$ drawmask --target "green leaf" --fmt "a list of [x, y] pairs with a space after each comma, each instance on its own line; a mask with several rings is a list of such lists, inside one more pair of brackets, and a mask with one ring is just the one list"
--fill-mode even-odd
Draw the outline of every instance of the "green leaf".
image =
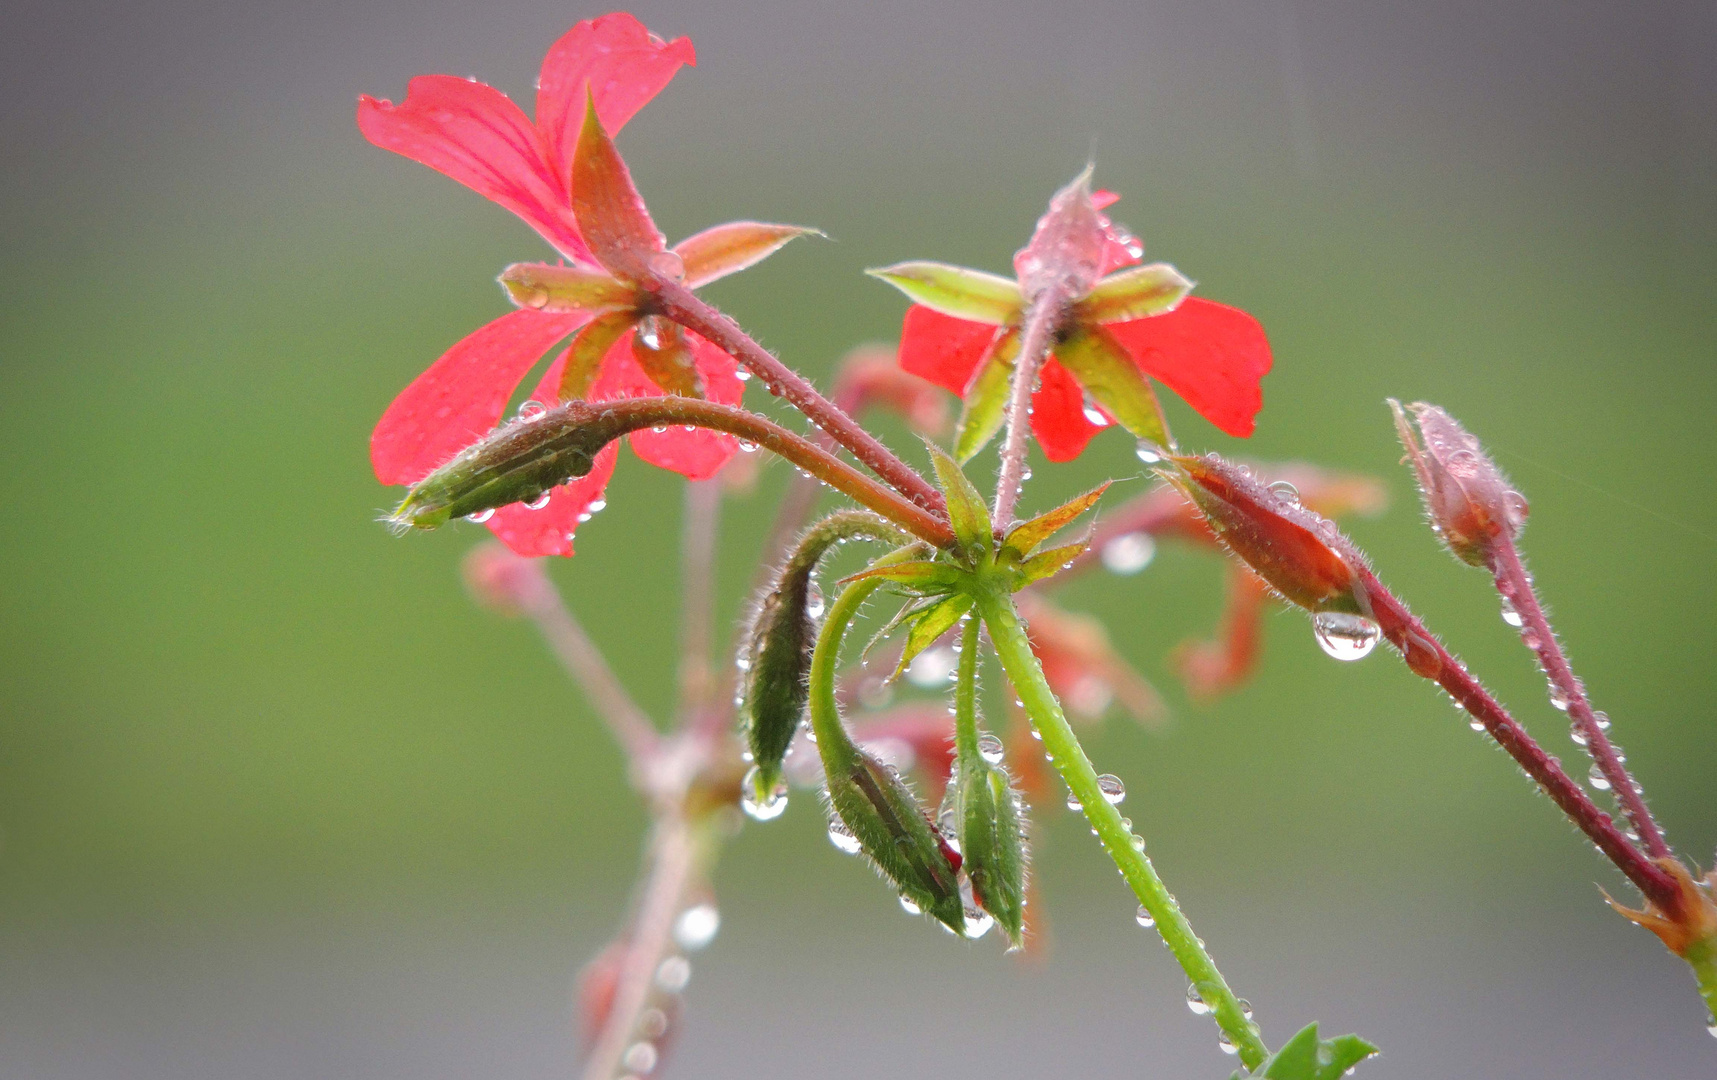
[[1111, 483], [1105, 483], [1043, 514], [1022, 523], [1009, 532], [1003, 542], [1003, 550], [1010, 550], [1018, 558], [1029, 556], [1039, 545], [1095, 505]]
[[1176, 307], [1192, 289], [1193, 283], [1167, 263], [1156, 263], [1122, 270], [1098, 281], [1089, 294], [1077, 304], [1076, 314], [1083, 322], [1102, 323], [1128, 321], [1164, 313]]
[[1080, 541], [1075, 543], [1048, 549], [1028, 559], [1020, 566], [1015, 585], [1016, 589], [1024, 588], [1034, 582], [1058, 573], [1089, 548], [1089, 541]]
[[1024, 303], [1016, 281], [984, 272], [935, 262], [904, 262], [893, 266], [866, 270], [867, 274], [890, 283], [916, 302], [948, 316], [999, 326], [1017, 322]]
[[857, 749], [851, 766], [830, 771], [827, 776], [828, 803], [863, 850], [906, 900], [959, 933], [964, 930], [964, 912], [957, 875], [944, 842], [910, 789], [899, 777], [869, 754]]
[[994, 918], [1015, 947], [1022, 943], [1027, 861], [1024, 836], [1017, 797], [1004, 770], [979, 758], [973, 761], [962, 760], [959, 766], [956, 812], [959, 823], [964, 869], [972, 886], [974, 901]]
[[1250, 1075], [1268, 1080], [1339, 1080], [1349, 1069], [1378, 1052], [1375, 1046], [1355, 1035], [1346, 1035], [1330, 1040], [1321, 1040], [1318, 1035], [1318, 1024], [1314, 1023], [1303, 1028]]
[[971, 460], [1003, 428], [1011, 384], [1011, 375], [1019, 344], [1017, 331], [1009, 329], [999, 337], [982, 363], [978, 373], [967, 387], [956, 432], [954, 457], [962, 464]]
[[1093, 398], [1135, 436], [1166, 446], [1172, 445], [1166, 422], [1149, 379], [1108, 332], [1100, 326], [1082, 324], [1072, 337], [1056, 347], [1055, 356]]
[[768, 257], [794, 239], [809, 235], [824, 236], [820, 230], [798, 226], [741, 221], [718, 225], [683, 240], [671, 249], [682, 259], [686, 287], [695, 289], [726, 276], [744, 270]]
[[944, 599], [919, 615], [909, 630], [900, 660], [891, 678], [899, 678], [916, 656], [931, 645], [973, 608], [975, 601], [970, 595], [959, 594]]
[[538, 263], [518, 263], [507, 267], [498, 279], [510, 298], [517, 306], [552, 314], [613, 310], [634, 307], [637, 290], [604, 272], [578, 267], [549, 265]]
[[987, 557], [993, 543], [990, 516], [984, 499], [953, 459], [935, 443], [926, 440], [939, 483], [947, 503], [951, 528], [955, 534], [961, 554], [970, 562], [975, 563]]

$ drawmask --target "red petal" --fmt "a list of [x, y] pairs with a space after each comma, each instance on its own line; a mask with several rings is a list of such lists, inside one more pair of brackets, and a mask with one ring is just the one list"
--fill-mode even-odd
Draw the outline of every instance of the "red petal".
[[1143, 371], [1167, 385], [1203, 416], [1228, 434], [1245, 438], [1253, 432], [1256, 414], [1262, 407], [1261, 380], [1271, 367], [1271, 356], [1264, 330], [1257, 320], [1241, 310], [1206, 300], [1189, 298], [1173, 311], [1157, 316], [1105, 325]]
[[519, 215], [566, 256], [586, 262], [593, 261], [571, 215], [566, 168], [553, 163], [535, 126], [505, 94], [487, 85], [452, 76], [430, 75], [411, 79], [406, 100], [398, 105], [364, 95], [358, 100], [357, 123], [365, 137], [374, 144], [436, 169]]
[[1075, 459], [1102, 427], [1093, 424], [1084, 416], [1084, 391], [1071, 374], [1052, 356], [1042, 367], [1039, 387], [1033, 395], [1031, 425], [1040, 446], [1048, 459], [1054, 462], [1065, 462]]
[[[590, 474], [551, 490], [548, 504], [533, 511], [523, 504], [514, 504], [498, 509], [486, 523], [489, 529], [516, 554], [529, 557], [553, 555], [573, 555], [573, 536], [583, 517], [592, 513], [591, 505], [602, 499], [615, 465], [618, 445], [611, 444], [598, 453]], [[550, 367], [532, 394], [533, 399], [546, 404], [554, 404], [566, 359], [564, 352]]]
[[508, 399], [522, 378], [550, 346], [589, 319], [587, 314], [548, 315], [520, 309], [490, 322], [458, 342], [403, 391], [388, 407], [371, 436], [371, 458], [378, 479], [385, 484], [415, 483], [491, 429], [500, 418]]
[[[738, 452], [738, 441], [731, 435], [700, 428], [688, 431], [681, 427], [672, 427], [665, 431], [641, 430], [629, 436], [634, 451], [645, 461], [697, 481], [711, 478]], [[617, 341], [603, 361], [601, 373], [591, 390], [591, 401], [662, 396], [665, 391], [650, 380], [631, 354], [631, 332]], [[745, 385], [736, 375], [737, 365], [729, 355], [689, 330], [686, 335], [703, 380], [707, 399], [723, 404], [738, 405]]]
[[550, 160], [556, 163], [558, 176], [567, 176], [585, 106], [585, 84], [589, 82], [599, 117], [607, 133], [614, 134], [644, 105], [665, 87], [683, 63], [696, 66], [695, 51], [688, 37], [665, 42], [650, 33], [641, 22], [628, 13], [618, 12], [578, 23], [551, 47], [541, 67], [536, 104], [537, 124]]
[[912, 305], [904, 318], [899, 355], [900, 366], [908, 372], [935, 383], [961, 396], [998, 331], [998, 327], [945, 315], [921, 305]]
[[[1137, 238], [1129, 235], [1123, 240], [1124, 230], [1114, 226], [1108, 216], [1103, 215], [1107, 234], [1101, 274], [1106, 275], [1119, 268], [1142, 262], [1142, 253], [1136, 254], [1128, 247], [1127, 240], [1137, 243]], [[1101, 189], [1092, 193], [1092, 203], [1098, 210], [1102, 210], [1118, 202], [1120, 198], [1118, 194]]]

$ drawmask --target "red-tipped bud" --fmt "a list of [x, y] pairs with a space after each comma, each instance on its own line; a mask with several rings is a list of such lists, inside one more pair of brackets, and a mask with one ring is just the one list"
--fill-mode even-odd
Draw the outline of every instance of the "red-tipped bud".
[[1397, 428], [1415, 472], [1432, 525], [1448, 549], [1463, 562], [1482, 567], [1488, 567], [1492, 548], [1501, 538], [1515, 539], [1523, 529], [1528, 511], [1526, 500], [1512, 487], [1495, 463], [1483, 451], [1480, 442], [1442, 409], [1425, 403], [1413, 403], [1404, 408], [1394, 399], [1389, 400]]
[[1267, 485], [1255, 478], [1247, 467], [1234, 465], [1213, 454], [1201, 457], [1172, 456], [1178, 471], [1160, 473], [1193, 499], [1224, 546], [1260, 575], [1288, 601], [1314, 612], [1368, 613], [1368, 606], [1357, 592], [1354, 567], [1362, 565], [1361, 555], [1343, 538], [1333, 522], [1303, 507], [1289, 486]]

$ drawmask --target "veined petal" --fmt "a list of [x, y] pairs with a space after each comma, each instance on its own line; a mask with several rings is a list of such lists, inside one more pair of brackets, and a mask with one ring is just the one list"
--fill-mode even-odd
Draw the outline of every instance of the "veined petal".
[[974, 372], [989, 351], [998, 334], [996, 326], [947, 316], [922, 305], [912, 305], [904, 318], [899, 355], [900, 366], [908, 372], [940, 385], [956, 394], [963, 394]]
[[1193, 283], [1167, 263], [1155, 263], [1114, 273], [1100, 280], [1089, 295], [1076, 305], [1077, 317], [1086, 322], [1105, 323], [1133, 320], [1165, 313], [1177, 306], [1191, 290]]
[[1060, 463], [1076, 459], [1089, 442], [1102, 428], [1086, 418], [1084, 411], [1085, 395], [1077, 380], [1052, 356], [1041, 368], [1039, 388], [1033, 393], [1031, 421], [1032, 431], [1049, 461]]
[[1172, 445], [1166, 422], [1149, 380], [1104, 326], [1082, 325], [1071, 337], [1056, 347], [1056, 357], [1091, 396], [1124, 427], [1138, 437], [1166, 446]]
[[505, 94], [487, 85], [452, 76], [430, 75], [411, 79], [406, 100], [398, 105], [363, 94], [358, 101], [357, 124], [369, 142], [436, 169], [517, 214], [570, 259], [593, 261], [571, 214], [564, 171], [551, 163], [537, 129]]
[[1243, 437], [1250, 435], [1262, 405], [1261, 380], [1271, 367], [1270, 347], [1262, 327], [1253, 317], [1238, 309], [1196, 297], [1187, 299], [1171, 313], [1104, 326], [1140, 369], [1167, 385], [1203, 416], [1228, 434]]
[[617, 12], [577, 23], [550, 48], [539, 75], [536, 105], [537, 124], [550, 160], [556, 164], [558, 175], [568, 176], [586, 101], [586, 85], [605, 130], [617, 133], [629, 119], [667, 85], [682, 64], [696, 66], [695, 50], [688, 37], [663, 42], [630, 13]]
[[[732, 435], [701, 428], [687, 429], [675, 426], [664, 431], [640, 430], [628, 436], [634, 451], [641, 459], [694, 480], [710, 479], [738, 450], [738, 442]], [[664, 391], [650, 379], [633, 359], [630, 334], [621, 337], [609, 351], [589, 398], [593, 401], [662, 396]], [[686, 333], [708, 400], [736, 406], [742, 397], [744, 385], [735, 374], [737, 366], [730, 356], [695, 333]]]
[[520, 310], [494, 320], [458, 342], [406, 388], [388, 407], [371, 436], [371, 455], [377, 478], [386, 485], [415, 483], [490, 430], [500, 418], [508, 400], [521, 379], [555, 342], [573, 332], [590, 316], [582, 313], [550, 315]]
[[671, 249], [683, 260], [686, 287], [694, 289], [759, 263], [792, 240], [805, 235], [823, 235], [820, 230], [798, 226], [752, 222], [726, 222], [682, 240]]
[[636, 282], [648, 269], [651, 256], [665, 250], [665, 240], [655, 225], [630, 176], [628, 168], [598, 118], [593, 99], [587, 100], [584, 122], [571, 165], [572, 211], [581, 233], [598, 263], [616, 275]]
[[506, 268], [498, 279], [511, 301], [519, 307], [552, 314], [604, 311], [633, 306], [638, 291], [601, 270], [582, 266], [555, 266], [539, 263], [517, 263]]
[[883, 268], [866, 270], [867, 274], [892, 284], [914, 301], [947, 316], [999, 326], [1018, 321], [1023, 303], [1020, 287], [1016, 281], [981, 271], [934, 262], [906, 262]]
[[[534, 510], [523, 504], [513, 504], [496, 509], [484, 524], [516, 554], [529, 557], [573, 554], [573, 535], [580, 524], [602, 506], [606, 486], [614, 469], [618, 447], [611, 443], [598, 453], [588, 474], [551, 489], [547, 503]], [[547, 404], [554, 403], [568, 357], [564, 354], [552, 364], [533, 392], [532, 399]]]

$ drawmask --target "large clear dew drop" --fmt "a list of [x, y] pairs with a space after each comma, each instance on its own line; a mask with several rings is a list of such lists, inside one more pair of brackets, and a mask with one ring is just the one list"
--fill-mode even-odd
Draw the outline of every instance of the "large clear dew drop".
[[828, 837], [832, 845], [844, 854], [855, 855], [859, 853], [861, 849], [860, 843], [843, 821], [837, 818], [830, 822], [828, 829]]
[[1187, 1008], [1196, 1015], [1208, 1015], [1212, 1010], [1211, 1006], [1203, 999], [1196, 984], [1189, 984], [1186, 996]]
[[1112, 774], [1102, 774], [1097, 779], [1099, 789], [1105, 801], [1112, 805], [1118, 805], [1126, 798], [1125, 784], [1116, 776]]
[[1339, 612], [1320, 612], [1313, 617], [1314, 632], [1319, 645], [1328, 656], [1341, 661], [1354, 661], [1364, 658], [1372, 652], [1381, 637], [1381, 631], [1377, 624], [1362, 616]]
[[766, 821], [779, 817], [786, 810], [788, 801], [788, 785], [785, 778], [779, 778], [769, 792], [758, 791], [761, 774], [758, 766], [753, 766], [742, 781], [742, 808], [747, 815], [755, 820]]

